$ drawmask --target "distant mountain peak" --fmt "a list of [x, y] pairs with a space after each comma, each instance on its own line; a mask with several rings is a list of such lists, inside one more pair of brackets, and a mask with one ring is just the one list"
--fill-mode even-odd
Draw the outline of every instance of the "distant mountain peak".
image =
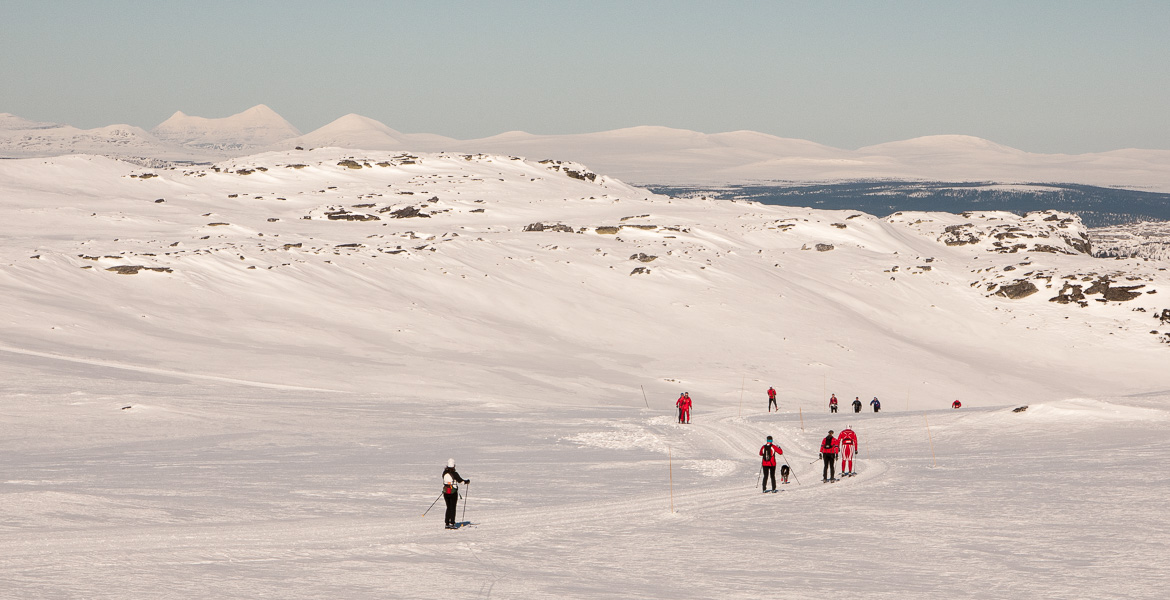
[[300, 132], [276, 112], [264, 104], [259, 104], [241, 112], [224, 118], [209, 118], [187, 115], [180, 110], [151, 131], [159, 139], [189, 147], [207, 149], [228, 150], [257, 148], [270, 145], [289, 138], [299, 136]]
[[10, 113], [0, 113], [0, 130], [28, 130], [51, 129], [60, 128], [65, 126], [57, 123], [41, 122], [37, 122], [26, 119]]
[[1015, 154], [1023, 153], [1023, 151], [982, 138], [974, 136], [957, 134], [939, 134], [919, 137], [869, 146], [859, 149], [860, 153], [885, 152], [904, 150], [923, 152], [959, 152], [986, 151]]

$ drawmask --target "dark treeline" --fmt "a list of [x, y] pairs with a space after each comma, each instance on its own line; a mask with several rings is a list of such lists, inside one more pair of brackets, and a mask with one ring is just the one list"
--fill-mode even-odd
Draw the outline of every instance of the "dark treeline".
[[1170, 194], [1098, 187], [1078, 184], [1026, 184], [1003, 190], [987, 182], [853, 181], [824, 184], [788, 184], [711, 186], [645, 186], [655, 192], [675, 196], [705, 195], [712, 198], [751, 200], [766, 204], [807, 207], [832, 210], [856, 210], [882, 217], [901, 211], [937, 211], [957, 213], [967, 211], [1007, 211], [1019, 214], [1042, 210], [1059, 210], [1078, 214], [1088, 227], [1102, 227], [1148, 221], [1170, 221]]

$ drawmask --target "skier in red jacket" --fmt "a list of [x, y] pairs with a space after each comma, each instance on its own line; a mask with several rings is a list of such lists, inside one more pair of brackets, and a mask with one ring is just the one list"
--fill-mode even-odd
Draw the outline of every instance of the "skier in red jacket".
[[962, 406], [960, 401], [956, 399], [952, 404], [952, 408], [955, 409], [961, 408], [961, 406]]
[[831, 413], [837, 413], [838, 407], [838, 401], [835, 395], [836, 394], [832, 394], [829, 401], [829, 405]]
[[691, 405], [692, 407], [692, 402], [688, 392], [683, 392], [675, 403], [679, 410], [678, 422], [681, 424], [685, 423], [689, 424]]
[[820, 448], [820, 455], [824, 462], [823, 473], [823, 482], [837, 481], [835, 474], [835, 460], [839, 450], [839, 446], [837, 441], [834, 437], [832, 430], [829, 430], [828, 435], [822, 440]]
[[842, 465], [842, 476], [853, 476], [857, 474], [853, 470], [853, 457], [858, 451], [858, 441], [856, 433], [849, 426], [838, 435], [838, 441], [841, 449]]
[[776, 391], [771, 385], [767, 392], [769, 400], [768, 411], [770, 413], [775, 405], [777, 413], [778, 411], [778, 406], [776, 398]]
[[777, 462], [775, 456], [784, 454], [782, 449], [773, 443], [773, 438], [769, 434], [765, 443], [760, 449], [759, 454], [762, 458], [763, 480], [763, 492], [767, 492], [769, 477], [771, 478], [772, 486], [772, 492], [777, 492], [775, 474]]

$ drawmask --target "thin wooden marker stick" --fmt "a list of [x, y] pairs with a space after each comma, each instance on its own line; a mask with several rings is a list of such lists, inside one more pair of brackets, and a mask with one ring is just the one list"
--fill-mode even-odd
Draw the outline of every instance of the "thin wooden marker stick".
[[644, 396], [644, 400], [646, 404], [647, 409], [649, 409], [648, 400], [645, 393], [644, 386], [640, 385], [640, 387]]
[[673, 481], [672, 458], [672, 452], [670, 447], [668, 445], [668, 465], [670, 472], [670, 503], [672, 515], [675, 512], [673, 506]]
[[933, 445], [932, 436], [930, 432], [929, 423], [926, 415], [924, 412], [924, 420], [926, 423], [926, 427], [928, 431], [928, 438], [930, 441], [930, 445], [932, 456], [933, 466], [937, 467], [937, 461], [934, 450]]
[[799, 415], [800, 413], [801, 430], [804, 431], [803, 419], [802, 408], [798, 407]]

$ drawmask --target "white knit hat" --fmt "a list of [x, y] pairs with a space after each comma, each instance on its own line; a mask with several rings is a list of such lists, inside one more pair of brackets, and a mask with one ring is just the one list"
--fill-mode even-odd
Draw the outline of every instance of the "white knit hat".
[[447, 466], [450, 468], [454, 468], [455, 466], [455, 461], [453, 458], [449, 458], [447, 462]]

